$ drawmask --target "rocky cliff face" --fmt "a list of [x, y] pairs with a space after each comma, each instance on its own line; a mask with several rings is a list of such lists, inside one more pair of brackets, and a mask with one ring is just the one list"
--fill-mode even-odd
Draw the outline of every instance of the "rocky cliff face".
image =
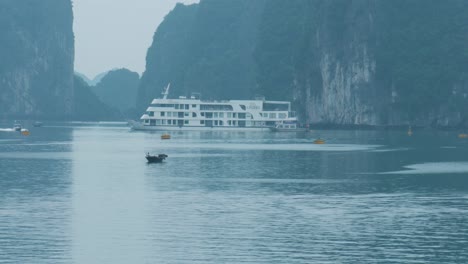
[[[467, 89], [466, 82], [468, 64], [467, 49], [462, 43], [468, 39], [468, 24], [468, 3], [454, 0], [450, 4], [437, 1], [392, 1], [368, 0], [294, 1], [295, 5], [275, 0], [268, 2], [264, 14], [264, 21], [256, 50], [259, 67], [259, 88], [265, 95], [273, 90], [283, 98], [288, 96], [296, 102], [297, 109], [304, 121], [314, 123], [353, 125], [387, 125], [456, 126], [466, 122]], [[274, 59], [282, 69], [275, 74], [267, 71], [272, 58], [269, 54], [275, 54]], [[286, 46], [281, 42], [284, 38], [295, 39]], [[286, 25], [270, 21], [291, 21]]]
[[203, 98], [208, 99], [247, 98], [252, 94], [255, 86], [255, 64], [253, 56], [257, 33], [257, 25], [261, 15], [264, 0], [253, 1], [247, 0], [232, 1], [228, 0], [204, 0], [197, 4], [186, 6], [180, 4], [168, 15], [156, 31], [153, 44], [148, 51], [146, 70], [142, 76], [138, 99], [140, 108], [145, 108], [154, 97], [159, 95], [163, 88], [171, 82], [171, 96], [188, 95], [192, 92], [201, 93]]
[[73, 14], [70, 0], [50, 0], [36, 1], [26, 0], [22, 1], [10, 0], [2, 0], [0, 4], [0, 109], [2, 118], [39, 117], [63, 117], [71, 114], [73, 109], [73, 72], [74, 50], [74, 37], [72, 29]]
[[202, 91], [219, 98], [251, 97], [255, 94], [263, 94], [269, 99], [292, 100], [303, 122], [345, 125], [390, 125], [457, 126], [467, 123], [468, 97], [468, 23], [468, 2], [463, 0], [439, 1], [433, 0], [395, 1], [371, 0], [316, 0], [225, 1], [201, 0], [200, 4], [187, 7], [179, 6], [168, 16], [155, 35], [155, 41], [147, 56], [147, 68], [139, 91], [147, 92], [150, 86], [158, 91], [167, 83], [177, 79], [175, 94], [182, 95], [189, 91]]

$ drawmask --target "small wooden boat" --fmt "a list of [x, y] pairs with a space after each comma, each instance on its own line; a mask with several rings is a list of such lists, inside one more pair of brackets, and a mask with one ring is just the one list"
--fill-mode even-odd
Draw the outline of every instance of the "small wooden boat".
[[325, 144], [325, 140], [321, 139], [317, 139], [313, 141], [313, 144]]
[[461, 138], [468, 138], [468, 134], [462, 133], [463, 134], [459, 134], [458, 137]]
[[161, 139], [166, 140], [171, 138], [170, 134], [163, 134], [162, 136], [161, 134]]
[[169, 156], [165, 154], [151, 155], [148, 153], [147, 152], [146, 158], [148, 163], [160, 163], [164, 161], [164, 160]]

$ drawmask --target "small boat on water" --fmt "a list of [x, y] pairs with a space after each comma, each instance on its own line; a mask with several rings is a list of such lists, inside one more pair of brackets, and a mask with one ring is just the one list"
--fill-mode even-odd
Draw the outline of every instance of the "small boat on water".
[[313, 143], [314, 144], [325, 144], [325, 140], [319, 138], [319, 139], [314, 140]]
[[468, 134], [464, 133], [462, 133], [457, 136], [460, 138], [468, 138]]
[[169, 156], [165, 154], [151, 155], [148, 153], [147, 152], [146, 158], [148, 163], [160, 163], [164, 161], [164, 160]]
[[44, 124], [41, 122], [37, 121], [33, 123], [33, 126], [36, 127], [40, 127]]
[[21, 124], [15, 122], [13, 126], [13, 129], [16, 131], [20, 132], [22, 128]]
[[20, 131], [23, 136], [29, 136], [30, 134], [29, 130], [27, 129], [21, 129]]
[[274, 127], [270, 127], [270, 131], [275, 132], [304, 132], [308, 131], [308, 128], [302, 127], [298, 127], [297, 123], [293, 122], [285, 122], [283, 123], [278, 124]]
[[161, 134], [161, 139], [166, 140], [171, 138], [170, 134], [163, 134], [162, 136]]
[[407, 132], [408, 136], [412, 136], [413, 134], [413, 132], [411, 126], [409, 127]]

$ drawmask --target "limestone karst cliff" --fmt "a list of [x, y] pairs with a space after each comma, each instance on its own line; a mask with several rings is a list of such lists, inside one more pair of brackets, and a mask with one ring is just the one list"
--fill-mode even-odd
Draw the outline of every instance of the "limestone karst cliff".
[[73, 110], [73, 73], [74, 51], [74, 37], [72, 29], [73, 18], [71, 0], [44, 0], [38, 1], [24, 0], [20, 1], [12, 0], [1, 0], [0, 5], [0, 113], [3, 118], [40, 117], [45, 116], [59, 118], [70, 115]]
[[252, 97], [256, 94], [262, 94], [271, 99], [292, 100], [303, 122], [345, 125], [390, 125], [459, 126], [467, 123], [468, 97], [468, 2], [461, 0], [440, 1], [434, 0], [396, 1], [372, 0], [299, 0], [285, 1], [279, 0], [257, 1], [201, 0], [199, 4], [187, 6], [178, 5], [166, 18], [155, 34], [154, 41], [147, 54], [147, 67], [141, 81], [139, 103], [141, 109], [169, 82], [173, 82], [173, 95], [186, 95], [191, 92], [202, 92], [205, 97], [222, 99]]

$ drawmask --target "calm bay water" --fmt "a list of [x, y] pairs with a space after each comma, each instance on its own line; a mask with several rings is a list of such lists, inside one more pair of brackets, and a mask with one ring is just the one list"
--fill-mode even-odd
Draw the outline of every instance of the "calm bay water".
[[[468, 263], [468, 140], [458, 139], [455, 132], [416, 131], [412, 138], [400, 131], [315, 131], [305, 134], [241, 132], [174, 132], [170, 141], [162, 141], [159, 133], [132, 132], [127, 127], [112, 125], [57, 123], [31, 129], [31, 136], [24, 137], [12, 132], [0, 131], [0, 263]], [[146, 164], [144, 157], [145, 152], [169, 154], [167, 162], [160, 164]], [[316, 145], [309, 143], [319, 136], [328, 140], [326, 145]]]

